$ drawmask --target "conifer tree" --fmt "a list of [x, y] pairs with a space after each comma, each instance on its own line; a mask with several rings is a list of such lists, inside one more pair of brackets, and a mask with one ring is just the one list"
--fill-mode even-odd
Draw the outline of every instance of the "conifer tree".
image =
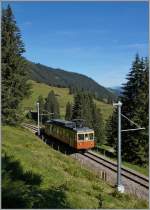
[[69, 101], [66, 106], [66, 112], [65, 119], [67, 120], [71, 120], [72, 116], [72, 105]]
[[57, 99], [55, 95], [53, 89], [50, 93], [49, 91], [48, 97], [46, 98], [45, 109], [47, 111], [51, 114], [52, 114], [53, 119], [54, 118], [58, 118], [60, 117], [59, 104]]
[[2, 10], [2, 37], [1, 41], [2, 57], [2, 120], [3, 124], [17, 124], [18, 121], [19, 123], [20, 117], [20, 103], [24, 97], [28, 95], [30, 87], [27, 83], [26, 66], [26, 62], [22, 55], [25, 52], [24, 45], [21, 38], [21, 34], [19, 29], [16, 24], [16, 23], [11, 7], [10, 8], [9, 4], [7, 8]]
[[116, 152], [117, 148], [118, 134], [118, 112], [116, 108], [113, 112], [113, 113], [108, 119], [105, 125], [105, 130], [106, 144], [114, 148]]
[[94, 105], [93, 114], [93, 118], [92, 122], [93, 126], [92, 126], [95, 132], [96, 140], [97, 143], [101, 145], [105, 143], [104, 134], [104, 125], [102, 116], [101, 111], [101, 110], [97, 108], [95, 104]]
[[[133, 63], [131, 70], [127, 76], [127, 83], [123, 86], [122, 90], [121, 100], [123, 104], [122, 109], [122, 113], [137, 124], [147, 129], [143, 131], [122, 132], [122, 155], [124, 160], [138, 164], [147, 164], [148, 160], [148, 63], [147, 59], [140, 58], [137, 54]], [[117, 142], [116, 140], [117, 136], [117, 117], [118, 117], [116, 112], [114, 112], [113, 117], [114, 121], [111, 122], [110, 128], [112, 125], [112, 132], [107, 133], [107, 139], [112, 139], [112, 143], [116, 150]], [[135, 128], [135, 126], [124, 118], [122, 118], [122, 129]]]
[[[146, 79], [146, 64], [143, 58], [140, 59], [138, 55], [137, 54], [135, 60], [133, 63], [132, 68], [127, 78], [128, 80], [127, 84], [123, 87], [123, 96], [121, 97], [123, 104], [122, 109], [122, 113], [128, 117], [130, 119], [139, 125], [142, 126], [148, 127], [148, 76]], [[141, 131], [136, 131], [131, 133], [123, 133], [123, 156], [126, 160], [131, 161], [135, 163], [142, 164], [146, 164], [147, 161], [146, 156], [148, 157], [148, 155], [146, 151], [146, 145], [148, 144], [148, 140], [146, 137], [146, 130], [145, 132]], [[124, 124], [124, 128], [128, 128], [132, 126], [127, 121], [123, 120]], [[132, 152], [132, 155], [128, 155]], [[145, 134], [143, 137], [143, 133]], [[147, 68], [148, 70], [148, 65]]]
[[84, 125], [94, 129], [97, 140], [97, 143], [102, 144], [104, 143], [104, 134], [103, 121], [100, 109], [97, 109], [97, 108], [93, 100], [93, 99], [92, 95], [86, 92], [79, 92], [75, 95], [74, 99], [74, 103], [73, 110], [72, 119], [82, 119], [85, 121]]
[[82, 105], [82, 93], [80, 93], [78, 92], [74, 97], [74, 101], [73, 110], [72, 119], [81, 119], [83, 117], [82, 110], [83, 110]]

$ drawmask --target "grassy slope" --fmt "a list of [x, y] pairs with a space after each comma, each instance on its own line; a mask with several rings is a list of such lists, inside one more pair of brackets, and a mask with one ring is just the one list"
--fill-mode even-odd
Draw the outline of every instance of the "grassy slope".
[[[149, 167], [147, 164], [147, 167], [144, 167], [140, 166], [130, 163], [123, 161], [122, 160], [122, 165], [129, 168], [134, 170], [146, 176], [149, 176]], [[111, 156], [111, 158], [104, 154], [106, 153], [104, 152], [105, 153], [98, 151], [96, 148], [95, 151], [96, 152], [100, 154], [105, 156], [105, 158], [107, 158], [109, 160], [113, 160], [117, 162], [117, 158], [112, 158]], [[113, 150], [113, 148], [109, 146], [103, 145], [102, 144], [101, 148], [105, 148], [106, 150], [110, 149], [108, 150]]]
[[[64, 183], [65, 189], [63, 192], [65, 201], [70, 208], [99, 208], [99, 199], [101, 194], [103, 202], [103, 208], [147, 208], [147, 202], [136, 199], [131, 196], [123, 195], [122, 197], [118, 198], [112, 195], [112, 193], [115, 190], [102, 181], [98, 179], [95, 175], [83, 168], [74, 160], [70, 157], [68, 157], [52, 149], [39, 140], [39, 139], [28, 131], [21, 128], [5, 127], [2, 128], [3, 135], [2, 150], [3, 155], [5, 151], [9, 156], [13, 155], [15, 159], [19, 160], [23, 167], [24, 171], [30, 170], [35, 173], [41, 175], [43, 181], [40, 187], [42, 189], [50, 189], [55, 186], [56, 187], [62, 186]], [[56, 208], [61, 208], [59, 201]], [[53, 207], [49, 201], [49, 208]], [[54, 197], [52, 202], [55, 202]], [[56, 200], [57, 198], [57, 192], [56, 194]], [[52, 196], [49, 193], [48, 196]]]
[[[57, 96], [60, 106], [61, 117], [63, 117], [64, 119], [65, 113], [66, 102], [73, 102], [73, 95], [70, 95], [69, 93], [69, 89], [67, 88], [61, 88], [49, 86], [45, 84], [41, 83], [39, 83], [30, 80], [30, 81], [32, 85], [32, 95], [28, 98], [23, 100], [23, 107], [32, 107], [34, 110], [35, 106], [35, 103], [37, 99], [40, 94], [44, 96], [42, 97], [47, 97], [48, 93], [52, 90], [57, 94]], [[103, 102], [95, 100], [95, 104], [96, 103], [99, 108], [100, 106], [104, 119], [107, 119], [112, 113], [112, 106]], [[148, 168], [144, 168], [128, 163], [124, 163], [124, 165], [137, 171], [144, 174], [144, 175], [148, 175]]]
[[[32, 94], [29, 98], [25, 99], [24, 99], [23, 103], [23, 107], [31, 107], [35, 108], [35, 104], [37, 99], [40, 94], [44, 97], [47, 97], [48, 93], [52, 90], [54, 90], [55, 94], [57, 94], [57, 96], [60, 106], [61, 117], [64, 117], [65, 115], [65, 110], [67, 102], [73, 102], [73, 95], [69, 95], [69, 89], [67, 88], [60, 88], [49, 86], [45, 84], [41, 83], [38, 83], [34, 81], [30, 81], [32, 85]], [[97, 106], [100, 107], [104, 117], [104, 119], [107, 119], [110, 114], [112, 113], [112, 106], [99, 101], [96, 101]]]

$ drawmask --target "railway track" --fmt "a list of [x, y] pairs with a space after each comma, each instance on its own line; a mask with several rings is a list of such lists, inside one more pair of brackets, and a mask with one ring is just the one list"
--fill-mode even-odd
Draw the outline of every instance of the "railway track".
[[[147, 189], [149, 189], [149, 181], [148, 177], [147, 177], [132, 170], [125, 167], [122, 167], [121, 170], [121, 175], [126, 178], [146, 188]], [[108, 160], [107, 159], [100, 156], [91, 151], [89, 151], [83, 154], [83, 155], [96, 162], [113, 171], [116, 173], [117, 173], [117, 164], [115, 162]]]
[[[121, 173], [122, 177], [124, 177], [134, 182], [147, 189], [149, 189], [149, 181], [148, 177], [145, 176], [128, 168], [124, 167], [121, 168]], [[101, 165], [107, 169], [108, 169], [116, 173], [117, 173], [117, 163], [113, 161], [111, 161], [91, 151], [89, 151], [85, 153], [82, 155]], [[34, 125], [25, 123], [24, 122], [23, 127], [27, 128], [31, 130], [35, 133], [38, 131], [38, 127]]]
[[38, 131], [38, 127], [35, 125], [24, 123], [23, 126], [24, 127], [29, 129], [33, 131], [33, 133], [36, 133]]

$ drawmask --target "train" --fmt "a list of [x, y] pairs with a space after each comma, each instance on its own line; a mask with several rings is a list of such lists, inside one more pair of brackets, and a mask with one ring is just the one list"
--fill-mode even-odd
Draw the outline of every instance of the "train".
[[85, 150], [91, 149], [95, 147], [95, 141], [94, 130], [87, 127], [83, 126], [83, 124], [76, 120], [72, 121], [70, 121], [59, 119], [51, 119], [45, 123], [45, 125], [41, 132], [41, 136], [42, 135], [50, 136], [68, 145], [76, 150], [87, 151]]

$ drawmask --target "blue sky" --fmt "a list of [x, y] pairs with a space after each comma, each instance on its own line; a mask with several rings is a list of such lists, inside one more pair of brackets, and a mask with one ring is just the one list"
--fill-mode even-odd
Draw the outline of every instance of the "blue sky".
[[148, 2], [10, 2], [18, 25], [21, 31], [26, 50], [25, 57], [34, 62], [39, 63], [53, 67], [84, 74], [92, 78], [100, 84], [107, 87], [118, 86], [125, 82], [126, 75], [129, 71], [132, 62], [137, 52], [144, 57], [148, 55]]

